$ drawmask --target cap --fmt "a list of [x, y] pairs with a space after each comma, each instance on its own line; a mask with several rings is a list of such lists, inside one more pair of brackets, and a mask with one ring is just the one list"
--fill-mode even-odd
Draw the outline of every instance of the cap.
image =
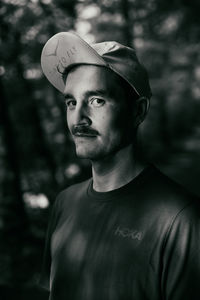
[[65, 86], [63, 75], [67, 73], [73, 66], [87, 64], [107, 67], [115, 72], [130, 84], [138, 95], [150, 98], [152, 95], [147, 72], [143, 65], [139, 62], [134, 49], [123, 45], [114, 41], [103, 42], [90, 45], [77, 35], [70, 32], [60, 32], [49, 39], [42, 50], [41, 61], [42, 70], [47, 78], [53, 86], [63, 93]]

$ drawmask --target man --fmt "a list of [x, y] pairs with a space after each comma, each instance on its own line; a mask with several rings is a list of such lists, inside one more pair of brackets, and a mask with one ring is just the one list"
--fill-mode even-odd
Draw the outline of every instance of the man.
[[171, 300], [200, 299], [200, 213], [198, 201], [181, 187], [160, 172], [153, 166], [142, 161], [137, 153], [136, 144], [136, 134], [138, 126], [144, 119], [148, 110], [151, 93], [147, 73], [138, 60], [134, 50], [114, 42], [108, 42], [89, 45], [75, 34], [69, 33], [59, 33], [52, 37], [46, 44], [43, 50], [41, 60], [43, 71], [50, 82], [64, 94], [68, 127], [74, 141], [77, 155], [82, 158], [90, 159], [92, 166], [92, 178], [84, 182], [74, 185], [60, 193], [54, 205], [48, 231], [43, 272], [40, 281], [50, 292], [50, 300], [76, 299], [91, 300], [123, 300], [166, 299]]

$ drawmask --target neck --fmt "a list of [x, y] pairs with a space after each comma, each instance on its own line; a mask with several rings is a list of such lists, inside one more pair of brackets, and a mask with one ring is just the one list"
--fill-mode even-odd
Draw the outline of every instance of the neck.
[[92, 166], [93, 186], [94, 190], [101, 192], [105, 192], [113, 190], [121, 187], [129, 182], [141, 172], [145, 165], [143, 162], [137, 160], [134, 154], [133, 148], [132, 144], [127, 146], [116, 153], [98, 161], [92, 161]]

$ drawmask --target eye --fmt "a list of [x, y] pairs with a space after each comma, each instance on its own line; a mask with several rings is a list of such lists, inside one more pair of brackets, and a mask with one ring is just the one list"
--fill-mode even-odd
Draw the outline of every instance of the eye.
[[105, 104], [105, 100], [104, 100], [100, 98], [93, 98], [89, 101], [90, 103], [91, 104], [96, 107], [99, 107], [104, 105]]
[[76, 107], [76, 101], [74, 100], [66, 100], [65, 104], [66, 102], [66, 107], [71, 110], [74, 109], [75, 105]]

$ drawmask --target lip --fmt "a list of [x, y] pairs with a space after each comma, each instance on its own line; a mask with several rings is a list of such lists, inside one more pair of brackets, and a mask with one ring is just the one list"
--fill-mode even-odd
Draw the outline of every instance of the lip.
[[98, 135], [91, 134], [81, 133], [77, 133], [73, 135], [76, 137], [84, 137], [88, 138], [92, 137], [93, 138], [97, 136]]

